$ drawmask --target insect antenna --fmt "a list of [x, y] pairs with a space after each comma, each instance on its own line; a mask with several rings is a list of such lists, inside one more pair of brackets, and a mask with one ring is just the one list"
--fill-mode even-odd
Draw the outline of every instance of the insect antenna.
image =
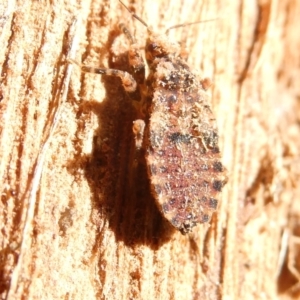
[[145, 21], [144, 21], [138, 16], [134, 13], [120, 0], [119, 1], [128, 11], [132, 16], [134, 18], [141, 22], [146, 28], [150, 28], [149, 27], [146, 23]]
[[125, 24], [121, 23], [119, 25], [120, 30], [122, 30], [122, 31], [130, 42], [132, 44], [136, 43], [136, 39], [134, 37], [128, 29]]
[[218, 20], [220, 18], [213, 18], [215, 19], [210, 19], [206, 20], [193, 22], [180, 24], [175, 25], [170, 27], [166, 30], [165, 34], [168, 34], [169, 32], [169, 30], [182, 27], [193, 25], [201, 23], [209, 22]]

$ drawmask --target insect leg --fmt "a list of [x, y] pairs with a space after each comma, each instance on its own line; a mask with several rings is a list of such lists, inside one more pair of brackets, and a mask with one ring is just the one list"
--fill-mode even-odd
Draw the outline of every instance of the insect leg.
[[122, 84], [125, 90], [131, 99], [139, 101], [140, 99], [140, 93], [138, 88], [137, 87], [137, 83], [133, 76], [127, 72], [115, 69], [102, 68], [92, 67], [94, 66], [83, 65], [72, 59], [69, 59], [69, 61], [75, 64], [81, 68], [81, 71], [88, 73], [92, 73], [110, 76], [115, 76], [120, 78], [122, 82]]
[[[143, 90], [143, 86], [145, 83], [145, 64], [140, 50], [138, 46], [134, 37], [126, 26], [122, 22], [119, 26], [120, 29], [128, 39], [130, 43], [130, 47], [128, 51], [128, 61], [131, 68], [131, 73], [139, 86], [138, 89]], [[136, 150], [140, 150], [142, 147], [144, 134], [145, 124], [144, 120], [138, 119], [133, 122], [133, 134], [134, 132]], [[142, 103], [139, 108], [140, 116], [146, 115], [142, 112], [144, 108]], [[142, 93], [141, 96], [142, 98]]]
[[143, 141], [145, 125], [145, 122], [142, 120], [138, 119], [133, 122], [133, 133], [134, 133], [136, 149], [138, 150], [141, 149]]
[[119, 26], [121, 31], [125, 34], [127, 38], [130, 42], [130, 47], [128, 51], [128, 57], [129, 65], [130, 65], [133, 76], [138, 84], [143, 84], [145, 79], [145, 64], [142, 56], [138, 46], [135, 39], [127, 27], [122, 23]]

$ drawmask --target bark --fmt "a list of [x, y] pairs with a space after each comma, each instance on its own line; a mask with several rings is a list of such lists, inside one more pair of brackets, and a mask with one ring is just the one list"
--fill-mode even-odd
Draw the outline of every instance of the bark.
[[126, 1], [133, 11], [156, 30], [162, 32], [171, 25], [211, 19], [216, 20], [170, 30], [170, 38], [181, 42], [186, 49], [188, 63], [203, 77], [210, 77], [214, 84], [211, 90], [213, 110], [218, 124], [224, 163], [229, 173], [229, 181], [224, 189], [218, 209], [209, 224], [198, 225], [190, 235], [184, 236], [172, 229], [159, 212], [150, 193], [144, 164], [136, 164], [133, 156], [132, 123], [136, 116], [134, 106], [125, 94], [118, 78], [81, 73], [75, 66], [69, 81], [72, 67], [66, 62], [74, 36], [79, 42], [75, 60], [91, 65], [127, 69], [125, 56], [128, 43], [117, 27], [120, 22], [127, 24], [142, 46], [147, 34], [146, 28], [132, 17], [118, 1], [101, 0], [79, 1], [1, 1], [1, 35], [0, 162], [1, 189], [0, 216], [1, 232], [0, 292], [2, 299], [255, 299], [295, 299], [299, 296], [300, 270], [299, 225], [300, 109], [299, 105], [300, 55], [300, 2], [291, 0], [277, 1], [196, 1]]

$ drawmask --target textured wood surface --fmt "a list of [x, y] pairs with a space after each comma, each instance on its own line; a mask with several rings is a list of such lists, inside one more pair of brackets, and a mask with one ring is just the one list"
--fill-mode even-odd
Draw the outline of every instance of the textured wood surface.
[[134, 107], [124, 92], [118, 79], [82, 73], [74, 66], [70, 82], [68, 78], [71, 70], [66, 61], [73, 32], [72, 22], [78, 18], [78, 29], [75, 34], [79, 42], [76, 59], [90, 65], [127, 69], [125, 55], [128, 43], [117, 27], [120, 22], [127, 24], [143, 46], [147, 30], [131, 17], [117, 1], [90, 0], [86, 1], [1, 1], [0, 7], [1, 49], [0, 128], [0, 227], [1, 262], [0, 267], [0, 299], [297, 299], [300, 294], [299, 196], [300, 132], [299, 82], [300, 78], [300, 3], [292, 0], [276, 1], [179, 1], [130, 1], [127, 5], [156, 30], [162, 31], [175, 24], [212, 19], [217, 20], [171, 30], [170, 38], [181, 41], [190, 65], [203, 77], [210, 77], [214, 83], [211, 90], [212, 105], [219, 129], [223, 162], [229, 173], [229, 181], [224, 189], [219, 207], [210, 225], [198, 225], [190, 235], [184, 236], [170, 227], [158, 211], [150, 194], [145, 168], [134, 161], [131, 122], [137, 117]]

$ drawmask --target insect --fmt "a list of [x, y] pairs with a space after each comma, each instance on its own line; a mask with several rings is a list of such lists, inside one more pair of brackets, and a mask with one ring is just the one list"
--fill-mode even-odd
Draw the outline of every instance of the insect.
[[131, 73], [114, 69], [98, 68], [78, 64], [82, 71], [120, 77], [123, 86], [129, 97], [142, 103], [141, 115], [142, 119], [133, 121], [133, 129], [137, 149], [144, 148], [146, 155], [146, 161], [152, 193], [159, 209], [165, 218], [177, 229], [183, 234], [190, 232], [197, 223], [204, 223], [209, 221], [218, 204], [218, 195], [227, 181], [227, 172], [220, 161], [220, 152], [218, 144], [218, 133], [215, 119], [209, 104], [210, 100], [206, 91], [211, 84], [208, 79], [198, 80], [185, 61], [180, 55], [181, 49], [178, 43], [171, 41], [166, 34], [157, 34], [140, 18], [128, 9], [122, 1], [119, 2], [138, 20], [147, 28], [148, 34], [145, 47], [145, 55], [149, 71], [149, 76], [145, 80], [145, 65], [135, 39], [125, 25], [119, 25], [130, 42], [130, 47], [128, 51], [128, 60], [131, 67]]

